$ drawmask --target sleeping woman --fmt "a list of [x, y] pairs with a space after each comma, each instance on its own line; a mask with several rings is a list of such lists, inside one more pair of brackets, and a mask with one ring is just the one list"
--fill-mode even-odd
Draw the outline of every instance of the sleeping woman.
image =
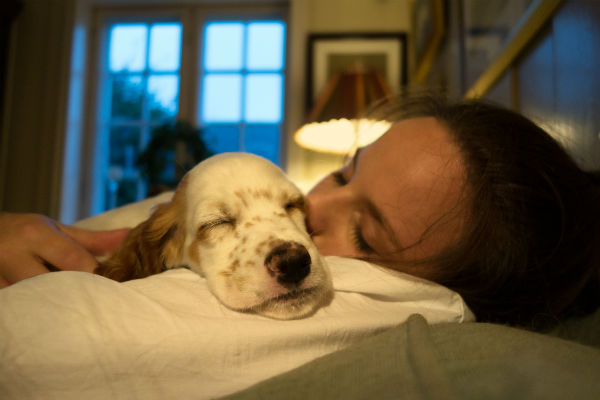
[[[460, 294], [480, 321], [496, 322], [538, 329], [571, 316], [589, 313], [600, 306], [600, 188], [597, 177], [580, 169], [550, 135], [520, 114], [479, 101], [452, 102], [436, 97], [417, 97], [383, 105], [375, 116], [394, 122], [389, 131], [373, 144], [359, 150], [346, 166], [324, 178], [307, 196], [307, 224], [316, 245], [323, 254], [357, 258], [438, 283]], [[96, 265], [93, 255], [111, 251], [121, 242], [127, 230], [92, 232], [66, 226], [37, 215], [2, 213], [0, 217], [0, 285], [6, 285], [55, 269], [94, 271]]]

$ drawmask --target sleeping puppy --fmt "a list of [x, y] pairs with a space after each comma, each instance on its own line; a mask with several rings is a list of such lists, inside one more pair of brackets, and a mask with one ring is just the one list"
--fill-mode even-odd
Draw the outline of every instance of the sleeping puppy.
[[245, 153], [228, 153], [214, 156], [200, 163], [186, 174], [169, 203], [159, 205], [149, 219], [132, 229], [119, 249], [107, 259], [101, 262], [95, 273], [119, 281], [142, 278], [168, 269], [185, 266], [205, 277], [212, 293], [226, 306], [237, 311], [251, 312], [278, 319], [290, 319], [306, 317], [330, 301], [333, 293], [330, 276], [321, 257], [306, 231], [303, 196], [297, 187], [289, 181], [280, 169], [263, 158]]

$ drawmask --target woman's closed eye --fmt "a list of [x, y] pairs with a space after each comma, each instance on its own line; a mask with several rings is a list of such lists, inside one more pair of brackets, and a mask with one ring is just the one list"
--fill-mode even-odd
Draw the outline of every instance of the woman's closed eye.
[[[368, 255], [372, 255], [376, 253], [374, 249], [369, 244], [364, 237], [362, 231], [360, 214], [354, 214], [349, 234], [352, 244], [356, 250], [362, 254]], [[336, 184], [340, 186], [344, 186], [348, 184], [355, 172], [358, 152], [357, 153], [351, 162], [340, 170], [331, 173], [331, 177]]]
[[[353, 222], [351, 227], [350, 236], [352, 243], [356, 250], [363, 254], [372, 254], [375, 252], [372, 247], [368, 244], [363, 235], [360, 223], [360, 220], [358, 220]], [[340, 186], [344, 186], [348, 183], [348, 179], [344, 175], [346, 168], [333, 172], [331, 176], [335, 183]]]
[[373, 254], [374, 252], [373, 248], [366, 242], [362, 233], [360, 224], [357, 223], [353, 225], [351, 233], [352, 242], [356, 249], [365, 254]]

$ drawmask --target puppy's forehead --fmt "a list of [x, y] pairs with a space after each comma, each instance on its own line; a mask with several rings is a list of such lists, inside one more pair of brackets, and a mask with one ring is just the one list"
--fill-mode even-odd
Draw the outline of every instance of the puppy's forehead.
[[266, 159], [249, 153], [224, 153], [212, 157], [199, 164], [188, 173], [188, 182], [187, 193], [189, 197], [194, 198], [219, 197], [223, 196], [232, 197], [239, 193], [249, 194], [254, 197], [282, 196], [287, 197], [301, 196], [300, 190], [289, 180], [281, 169]]

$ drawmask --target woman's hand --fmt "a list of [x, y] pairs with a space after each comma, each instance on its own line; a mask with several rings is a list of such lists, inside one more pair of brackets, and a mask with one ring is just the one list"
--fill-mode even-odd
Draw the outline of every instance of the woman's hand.
[[0, 213], [0, 288], [7, 286], [18, 281], [57, 269], [93, 272], [97, 265], [94, 256], [102, 255], [115, 250], [125, 237], [129, 229], [122, 229], [107, 231], [91, 231], [61, 224], [45, 216], [34, 214]]

